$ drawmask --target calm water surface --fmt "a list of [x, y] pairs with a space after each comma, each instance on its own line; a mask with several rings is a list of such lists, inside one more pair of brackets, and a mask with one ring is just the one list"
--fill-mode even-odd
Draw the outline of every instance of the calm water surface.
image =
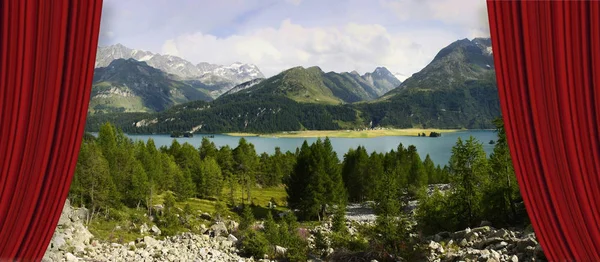
[[[423, 160], [428, 153], [435, 164], [446, 165], [451, 157], [451, 150], [459, 136], [464, 140], [472, 136], [479, 140], [483, 145], [486, 152], [489, 156], [493, 149], [493, 145], [488, 144], [489, 140], [497, 140], [497, 135], [495, 131], [481, 130], [470, 130], [451, 133], [446, 133], [441, 136], [436, 138], [422, 137], [398, 136], [367, 138], [330, 138], [333, 148], [337, 153], [339, 158], [343, 160], [343, 155], [351, 148], [355, 148], [359, 146], [364, 146], [369, 153], [374, 152], [388, 152], [393, 149], [395, 150], [401, 142], [406, 147], [414, 144]], [[288, 151], [295, 152], [296, 148], [301, 147], [302, 143], [307, 140], [309, 144], [317, 140], [317, 138], [285, 138], [263, 137], [252, 137], [244, 137], [248, 142], [253, 143], [258, 154], [265, 152], [271, 154], [275, 152], [275, 147], [279, 147], [283, 152]], [[134, 140], [140, 140], [147, 141], [149, 137], [154, 140], [157, 147], [165, 145], [169, 146], [173, 140], [169, 135], [133, 135], [127, 135]], [[240, 138], [232, 136], [215, 134], [213, 138], [208, 139], [212, 141], [219, 147], [227, 145], [235, 149]], [[204, 134], [197, 134], [191, 138], [176, 138], [181, 145], [186, 142], [191, 144], [196, 148], [200, 146], [202, 138]]]

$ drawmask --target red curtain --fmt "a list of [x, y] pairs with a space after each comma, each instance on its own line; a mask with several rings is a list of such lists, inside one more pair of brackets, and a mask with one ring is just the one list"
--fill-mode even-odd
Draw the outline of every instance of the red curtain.
[[71, 182], [83, 133], [90, 94], [99, 32], [102, 0], [31, 0], [15, 1], [9, 0], [0, 2], [0, 191], [0, 260], [15, 260], [22, 261], [41, 260], [57, 225]]
[[551, 261], [600, 261], [600, 143], [599, 139], [600, 91], [600, 1], [497, 1], [487, 0], [488, 12], [501, 106], [513, 162], [520, 187], [531, 222], [546, 256]]

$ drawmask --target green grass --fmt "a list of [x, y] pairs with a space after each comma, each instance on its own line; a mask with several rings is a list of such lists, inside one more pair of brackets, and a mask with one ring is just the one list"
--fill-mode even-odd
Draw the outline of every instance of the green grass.
[[107, 107], [114, 108], [124, 108], [126, 112], [151, 112], [153, 111], [143, 105], [143, 102], [141, 98], [142, 97], [132, 96], [125, 97], [121, 96], [114, 95], [108, 98], [101, 98], [95, 97], [90, 100], [89, 108], [88, 111], [92, 114], [96, 112], [94, 107], [98, 105], [103, 105]]
[[[99, 240], [125, 244], [145, 236], [139, 233], [139, 227], [145, 223], [151, 228], [153, 224], [148, 218], [144, 216], [146, 209], [142, 207], [138, 210], [130, 208], [124, 208], [121, 210], [111, 210], [108, 218], [101, 217], [97, 218], [90, 222], [88, 228], [95, 238]], [[288, 210], [285, 206], [287, 195], [283, 186], [278, 187], [266, 188], [254, 188], [251, 192], [253, 205], [253, 212], [256, 219], [262, 219], [266, 217], [267, 212], [271, 211], [274, 216], [280, 212]], [[176, 207], [184, 210], [185, 206], [189, 205], [193, 214], [203, 213], [214, 214], [216, 201], [215, 199], [207, 199], [189, 198], [189, 199], [175, 203]], [[239, 215], [233, 212], [233, 206], [226, 206], [224, 216], [239, 221]], [[153, 198], [153, 205], [163, 204], [166, 192]], [[241, 202], [241, 191], [238, 186], [234, 191], [235, 202], [238, 206]], [[229, 201], [229, 188], [223, 188], [223, 204], [227, 205]], [[277, 207], [273, 210], [268, 210], [268, 204], [272, 197], [276, 201]], [[210, 221], [196, 221], [206, 225], [210, 225]], [[135, 223], [136, 228], [132, 228]]]
[[[87, 225], [89, 231], [93, 234], [95, 239], [96, 239], [124, 244], [135, 240], [144, 236], [145, 235], [140, 234], [139, 227], [145, 223], [151, 228], [152, 224], [148, 218], [144, 216], [146, 210], [142, 208], [139, 210], [126, 208], [122, 210], [111, 210], [110, 215], [112, 219], [105, 219], [104, 217], [96, 218]], [[136, 228], [132, 228], [135, 223]]]

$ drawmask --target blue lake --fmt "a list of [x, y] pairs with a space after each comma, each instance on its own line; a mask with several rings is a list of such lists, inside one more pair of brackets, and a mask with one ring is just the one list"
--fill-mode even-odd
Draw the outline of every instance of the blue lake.
[[[369, 153], [374, 152], [388, 152], [393, 149], [395, 150], [401, 142], [406, 147], [414, 144], [423, 160], [428, 153], [436, 165], [444, 165], [448, 163], [452, 152], [451, 151], [459, 136], [464, 140], [472, 136], [481, 142], [488, 156], [492, 152], [494, 145], [488, 144], [489, 140], [497, 140], [497, 135], [495, 131], [483, 130], [469, 130], [452, 133], [446, 133], [441, 136], [436, 138], [424, 137], [396, 136], [369, 138], [330, 138], [333, 148], [337, 153], [339, 158], [343, 160], [343, 155], [351, 148], [355, 148], [359, 146], [364, 146]], [[288, 151], [294, 152], [306, 140], [311, 143], [317, 140], [317, 138], [283, 138], [250, 136], [245, 138], [248, 142], [253, 143], [258, 154], [265, 152], [271, 154], [275, 152], [275, 147], [279, 147], [283, 152]], [[175, 138], [172, 138], [168, 135], [135, 135], [131, 134], [127, 135], [134, 140], [140, 140], [147, 141], [149, 137], [154, 140], [157, 147], [165, 145], [169, 146]], [[208, 139], [212, 141], [219, 147], [228, 145], [234, 149], [237, 145], [240, 137], [215, 134], [213, 138]], [[208, 134], [197, 134], [191, 138], [176, 138], [181, 145], [186, 142], [191, 144], [196, 148], [200, 146], [203, 135]]]

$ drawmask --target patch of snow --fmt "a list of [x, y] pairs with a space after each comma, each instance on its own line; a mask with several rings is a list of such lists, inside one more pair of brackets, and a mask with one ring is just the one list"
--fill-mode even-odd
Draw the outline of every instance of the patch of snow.
[[156, 55], [153, 54], [150, 54], [146, 55], [139, 59], [139, 61], [147, 61], [151, 59]]

